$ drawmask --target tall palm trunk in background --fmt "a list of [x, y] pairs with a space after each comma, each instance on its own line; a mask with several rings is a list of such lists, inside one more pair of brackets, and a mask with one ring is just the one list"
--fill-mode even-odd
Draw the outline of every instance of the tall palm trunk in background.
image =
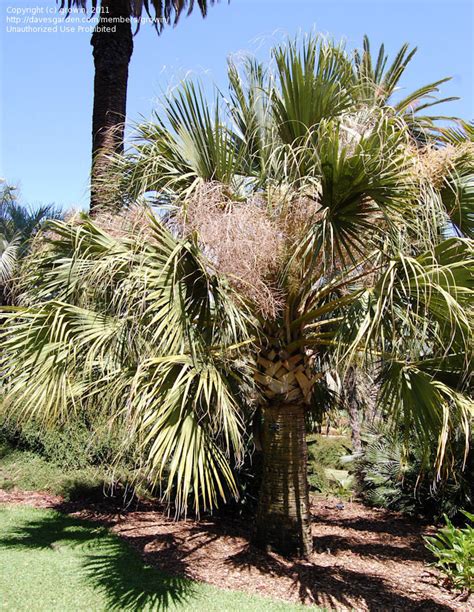
[[360, 409], [357, 394], [357, 373], [355, 367], [350, 367], [346, 375], [344, 382], [344, 387], [343, 391], [346, 407], [349, 417], [351, 432], [351, 438], [353, 450], [357, 453], [362, 452], [361, 430], [360, 419]]
[[130, 60], [133, 50], [133, 39], [131, 18], [141, 21], [144, 9], [149, 19], [154, 22], [157, 32], [161, 32], [166, 23], [176, 23], [183, 12], [190, 14], [196, 4], [204, 18], [207, 13], [207, 8], [219, 0], [118, 0], [74, 0], [56, 0], [60, 10], [70, 14], [73, 9], [87, 10], [88, 5], [92, 7], [92, 15], [98, 14], [100, 18], [92, 36], [93, 55], [95, 66], [93, 119], [92, 135], [93, 139], [92, 154], [91, 191], [90, 210], [93, 215], [100, 208], [114, 206], [117, 202], [113, 187], [101, 180], [110, 164], [108, 154], [123, 151], [124, 124], [126, 113], [128, 70]]
[[102, 206], [107, 204], [101, 196], [101, 178], [107, 170], [109, 163], [107, 154], [123, 151], [124, 125], [126, 114], [127, 90], [129, 62], [133, 51], [133, 37], [130, 16], [129, 0], [102, 0], [100, 19], [94, 31], [91, 41], [95, 66], [92, 144], [91, 209], [92, 214]]
[[312, 549], [312, 545], [307, 472], [307, 453], [305, 419], [305, 406], [300, 403], [291, 404], [277, 403], [267, 407], [264, 411], [263, 437], [262, 441], [264, 461], [255, 538], [258, 545], [275, 550], [286, 555], [308, 556]]

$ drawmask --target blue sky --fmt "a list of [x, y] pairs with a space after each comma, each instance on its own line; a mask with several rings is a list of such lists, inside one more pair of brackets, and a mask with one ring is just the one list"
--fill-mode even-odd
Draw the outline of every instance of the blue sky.
[[[445, 96], [459, 95], [462, 101], [447, 103], [442, 111], [469, 119], [474, 118], [474, 0], [231, 0], [229, 5], [225, 0], [209, 11], [208, 18], [203, 21], [197, 14], [181, 20], [176, 29], [169, 28], [159, 38], [151, 26], [144, 24], [135, 41], [135, 49], [130, 68], [128, 117], [131, 121], [150, 115], [162, 90], [188, 74], [194, 74], [209, 82], [225, 83], [226, 56], [246, 50], [267, 58], [269, 47], [287, 34], [317, 30], [346, 40], [349, 49], [360, 45], [364, 33], [368, 34], [375, 49], [383, 41], [391, 55], [406, 41], [419, 48], [403, 83], [407, 91], [450, 74], [454, 79], [441, 90]], [[64, 207], [88, 207], [87, 187], [90, 161], [93, 65], [88, 33], [7, 33], [5, 20], [9, 7], [54, 7], [56, 0], [0, 0], [1, 55], [0, 72], [0, 176], [20, 186], [23, 201], [33, 204], [53, 202]]]

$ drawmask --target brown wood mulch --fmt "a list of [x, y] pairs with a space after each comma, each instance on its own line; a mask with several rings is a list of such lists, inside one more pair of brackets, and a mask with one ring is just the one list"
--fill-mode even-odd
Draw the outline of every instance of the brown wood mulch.
[[0, 503], [26, 504], [44, 508], [53, 508], [105, 524], [137, 550], [146, 562], [169, 574], [187, 577], [223, 588], [244, 591], [286, 601], [320, 606], [330, 610], [421, 611], [474, 610], [474, 596], [463, 602], [451, 592], [441, 587], [435, 571], [426, 564], [429, 558], [423, 544], [422, 536], [433, 532], [433, 528], [410, 520], [396, 513], [367, 507], [357, 502], [341, 502], [335, 499], [312, 499], [314, 551], [309, 561], [288, 560], [274, 553], [264, 553], [251, 545], [252, 523], [241, 519], [218, 517], [175, 522], [155, 507], [144, 505], [126, 510], [104, 504], [63, 503], [59, 497], [46, 494], [17, 491], [5, 492], [0, 490]]

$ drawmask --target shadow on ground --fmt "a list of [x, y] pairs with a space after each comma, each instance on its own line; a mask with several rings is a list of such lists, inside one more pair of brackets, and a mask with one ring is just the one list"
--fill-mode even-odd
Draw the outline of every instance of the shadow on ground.
[[276, 577], [284, 576], [291, 579], [293, 589], [297, 591], [300, 601], [305, 603], [312, 602], [330, 609], [347, 609], [354, 609], [354, 601], [363, 599], [368, 610], [372, 612], [409, 610], [414, 611], [438, 612], [451, 611], [451, 607], [443, 605], [430, 598], [417, 600], [395, 591], [382, 577], [364, 572], [352, 570], [344, 567], [324, 566], [314, 562], [310, 563], [295, 561], [288, 565], [273, 556], [262, 553], [258, 553], [249, 545], [240, 552], [228, 559], [228, 563], [242, 571], [246, 569], [257, 568], [261, 571]]
[[[427, 558], [418, 530], [409, 522], [392, 515], [366, 518], [340, 516], [334, 511], [322, 512], [314, 519], [326, 525], [340, 526], [347, 529], [347, 538], [335, 534], [314, 537], [315, 552], [310, 561], [296, 559], [288, 560], [256, 548], [251, 542], [252, 523], [235, 517], [209, 517], [198, 522], [172, 523], [154, 506], [131, 507], [128, 511], [108, 503], [94, 505], [66, 503], [58, 505], [56, 509], [66, 512], [78, 512], [94, 521], [82, 521], [60, 514], [28, 523], [14, 533], [0, 539], [0, 546], [27, 548], [43, 548], [67, 545], [85, 547], [83, 570], [85, 580], [106, 595], [111, 610], [165, 609], [173, 604], [184, 603], [193, 595], [193, 580], [209, 581], [209, 575], [238, 574], [240, 583], [250, 585], [252, 591], [276, 597], [292, 595], [292, 599], [330, 609], [357, 609], [357, 602], [372, 612], [383, 610], [402, 611], [448, 612], [454, 608], [444, 604], [427, 590], [415, 592], [417, 585], [395, 584], [392, 573], [407, 563], [419, 563]], [[384, 574], [373, 566], [340, 562], [337, 557], [348, 550], [364, 561], [375, 558], [397, 565]], [[104, 526], [122, 525], [120, 539], [109, 533]], [[381, 536], [379, 541], [364, 540], [363, 531]], [[403, 535], [403, 545], [397, 545], [389, 536]], [[327, 549], [331, 549], [331, 561], [323, 554]], [[219, 547], [218, 556], [213, 556], [213, 547]], [[271, 591], [278, 584], [280, 591]]]
[[[317, 555], [313, 555], [310, 561], [295, 559], [288, 561], [276, 555], [265, 553], [251, 544], [247, 525], [235, 523], [224, 531], [218, 521], [206, 522], [205, 530], [199, 526], [194, 527], [195, 539], [203, 546], [205, 541], [212, 541], [218, 537], [228, 535], [245, 537], [248, 542], [240, 551], [228, 557], [226, 561], [227, 565], [245, 574], [255, 569], [262, 573], [276, 578], [283, 577], [291, 580], [291, 590], [298, 592], [298, 599], [304, 603], [314, 603], [329, 609], [354, 608], [354, 601], [363, 599], [368, 609], [373, 612], [383, 610], [396, 611], [400, 610], [439, 612], [453, 610], [449, 606], [441, 604], [430, 597], [419, 599], [413, 598], [398, 591], [382, 576], [372, 574], [364, 570], [350, 569], [339, 565], [335, 556], [333, 565], [329, 566], [319, 564]], [[333, 535], [313, 538], [315, 552], [322, 548], [330, 548], [332, 553], [349, 550], [362, 558], [376, 557], [401, 562], [408, 560], [419, 561], [426, 559], [427, 555], [422, 545], [408, 538], [408, 545], [404, 547], [393, 546], [389, 543], [381, 544], [368, 543], [356, 545], [350, 539]], [[365, 527], [369, 532], [372, 524], [366, 520]], [[177, 560], [182, 558], [182, 553], [176, 550]], [[378, 521], [374, 521], [375, 530], [381, 527]]]
[[[106, 597], [107, 609], [119, 610], [166, 609], [173, 604], [185, 603], [193, 594], [193, 582], [181, 576], [167, 576], [144, 562], [136, 552], [106, 529], [88, 521], [82, 521], [57, 513], [52, 513], [32, 521], [28, 521], [0, 538], [0, 547], [24, 550], [43, 549], [80, 548], [83, 560], [82, 565], [83, 579]], [[186, 567], [182, 567], [180, 572], [184, 575]]]

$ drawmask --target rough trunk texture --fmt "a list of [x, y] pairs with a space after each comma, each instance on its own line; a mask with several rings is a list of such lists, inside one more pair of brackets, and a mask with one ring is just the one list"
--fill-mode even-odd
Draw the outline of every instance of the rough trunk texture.
[[288, 556], [306, 556], [312, 551], [312, 545], [307, 474], [307, 454], [304, 405], [280, 403], [264, 408], [263, 442], [263, 471], [257, 518], [255, 541], [260, 546]]
[[[130, 9], [128, 0], [102, 0], [100, 20], [91, 38], [95, 68], [92, 138], [92, 148], [91, 197], [90, 209], [92, 214], [102, 207], [110, 206], [107, 195], [107, 190], [100, 187], [100, 180], [106, 171], [109, 164], [107, 153], [123, 151], [124, 125], [126, 114], [126, 106], [129, 62], [133, 51], [133, 38], [130, 17]], [[115, 22], [117, 18], [123, 18], [123, 23]], [[104, 29], [110, 28], [111, 32]]]
[[357, 379], [355, 370], [352, 366], [348, 371], [345, 378], [344, 385], [345, 402], [349, 416], [351, 431], [351, 437], [353, 450], [359, 454], [362, 450], [360, 416], [359, 403], [357, 395]]

